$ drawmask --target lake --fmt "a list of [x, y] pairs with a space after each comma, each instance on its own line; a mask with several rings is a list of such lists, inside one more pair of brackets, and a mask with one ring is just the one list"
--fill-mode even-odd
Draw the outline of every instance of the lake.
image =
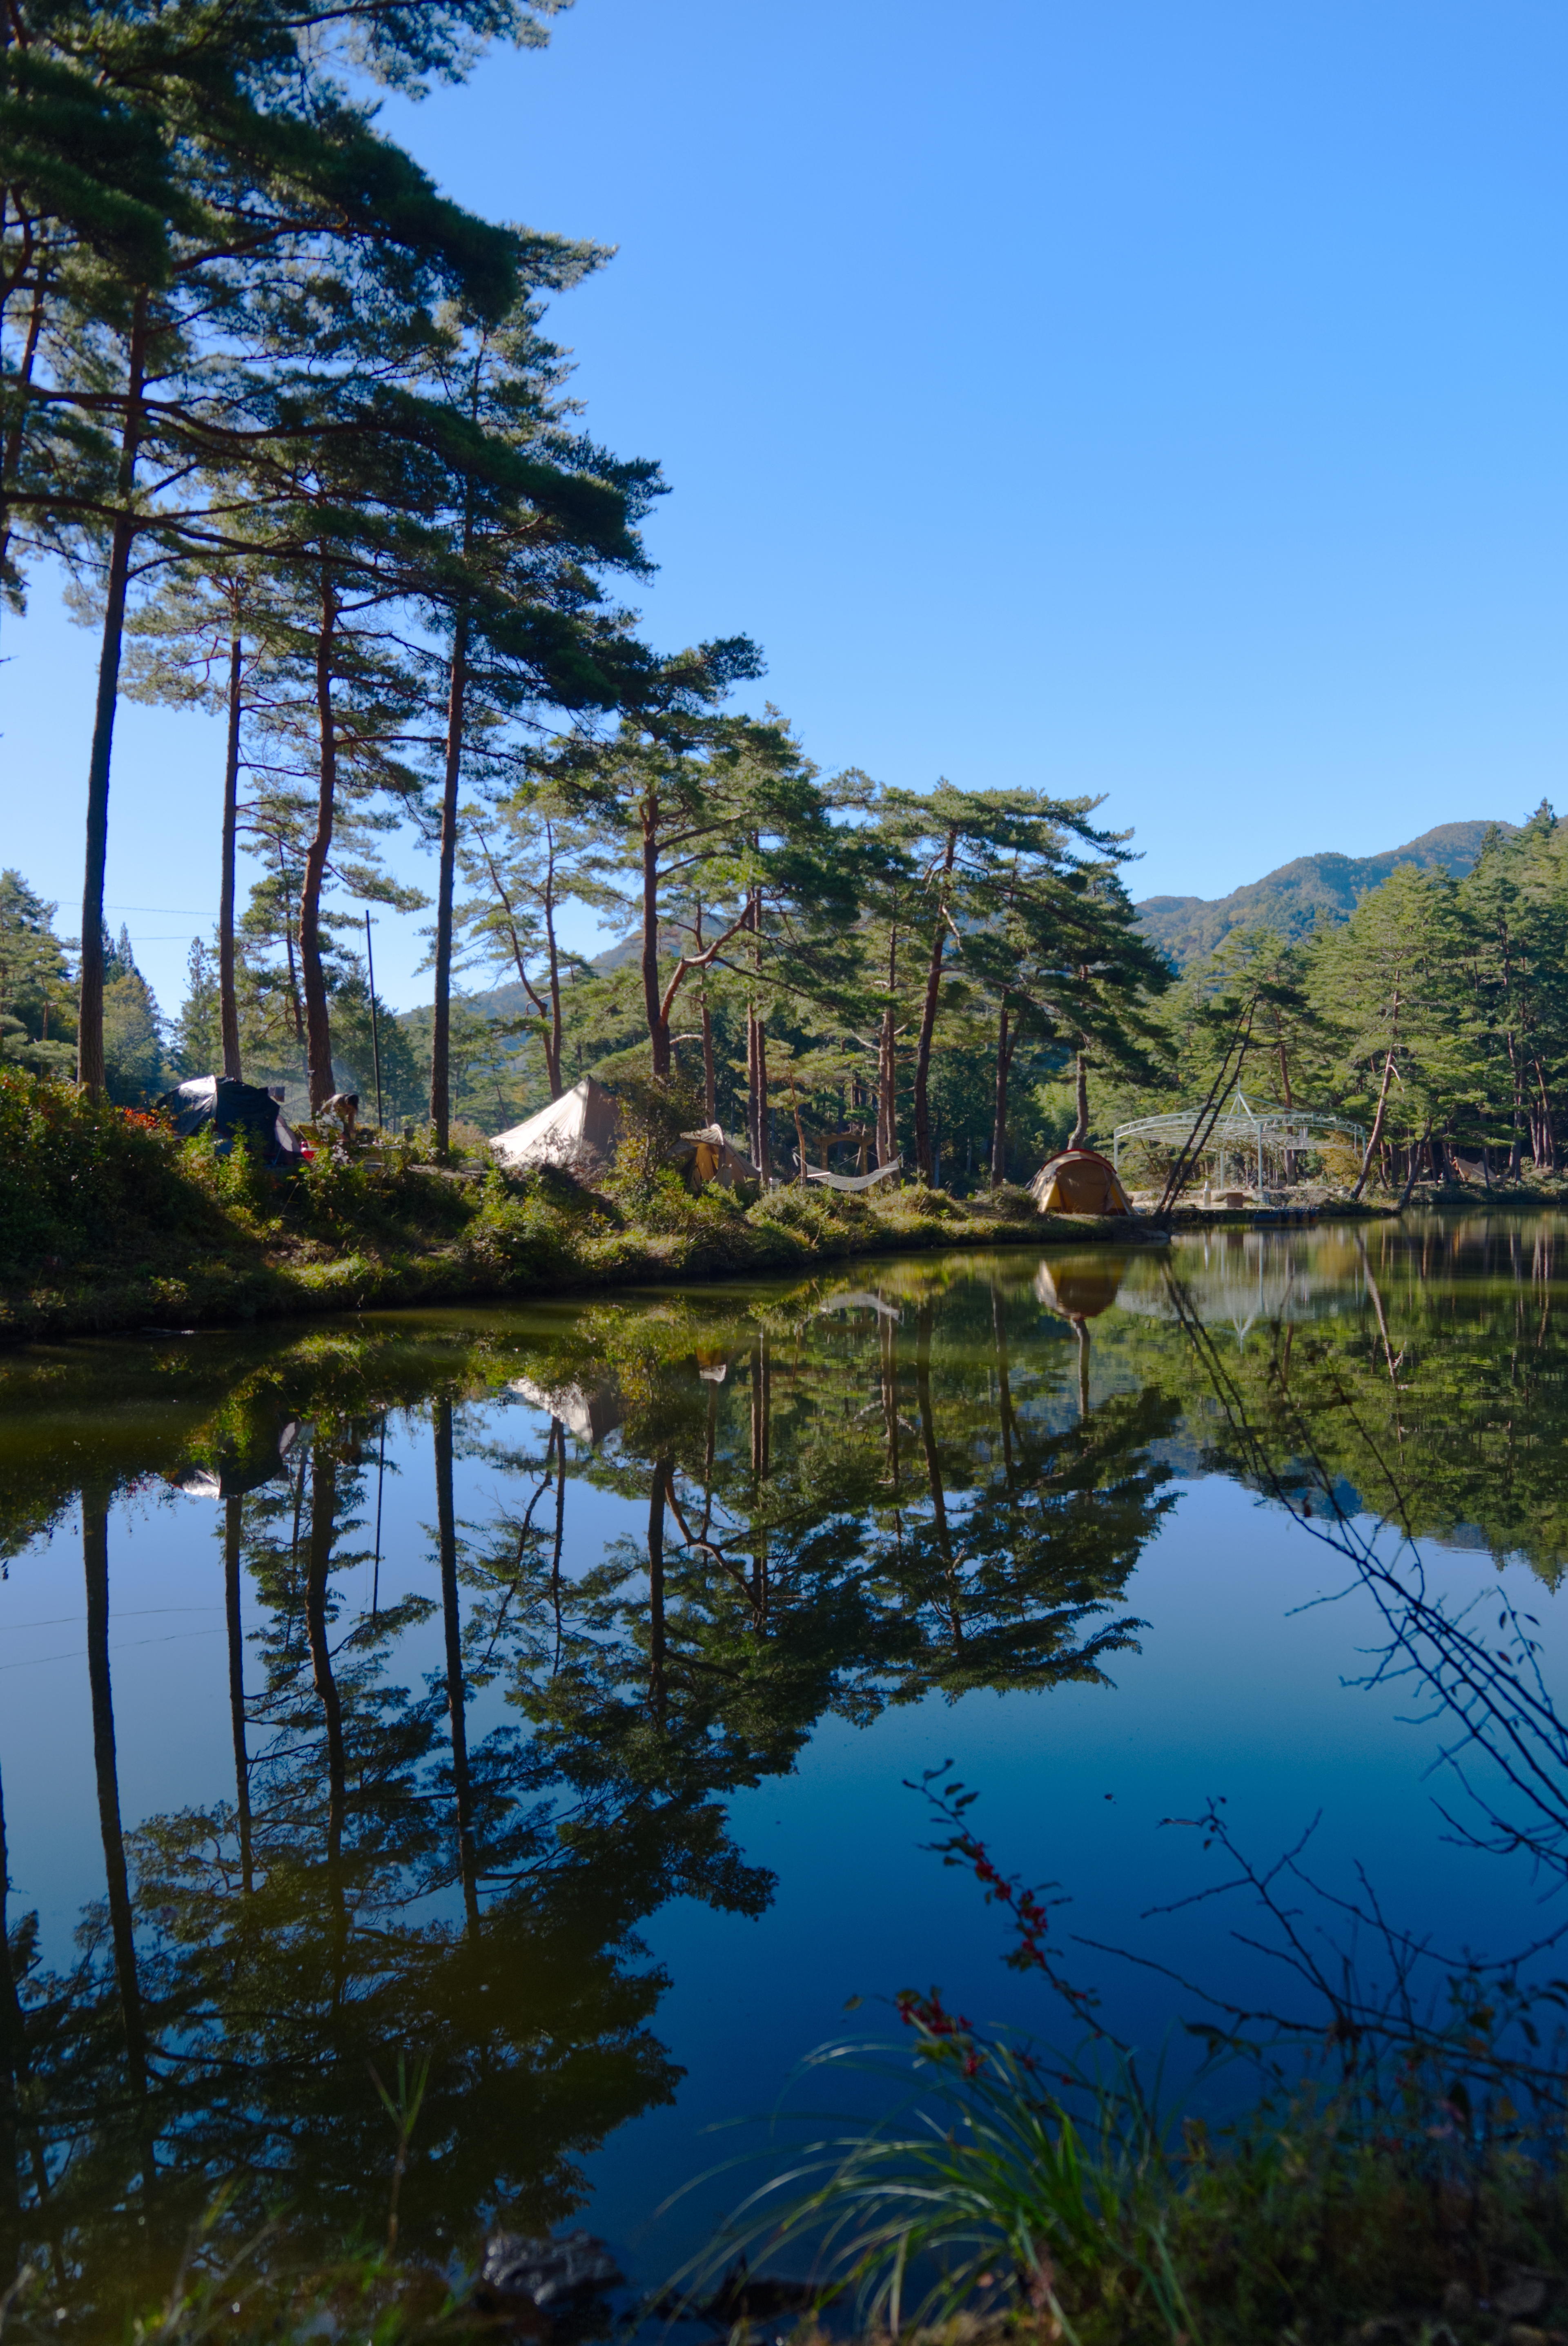
[[[1188, 2028], [1237, 2008], [1321, 2020], [1303, 1964], [1384, 1962], [1375, 1918], [1431, 1945], [1437, 1972], [1545, 1942], [1561, 1925], [1566, 1748], [1553, 1708], [1568, 1649], [1555, 1606], [1568, 1546], [1568, 1219], [1510, 1214], [1178, 1237], [1170, 1248], [1023, 1250], [847, 1266], [816, 1279], [216, 1333], [156, 1331], [0, 1360], [0, 1778], [15, 1996], [0, 2000], [0, 2225], [102, 2322], [163, 2286], [215, 2184], [232, 2178], [239, 2220], [286, 2196], [301, 2235], [323, 2243], [383, 2226], [392, 2133], [372, 2077], [429, 2067], [401, 2209], [405, 2246], [471, 2259], [492, 2217], [533, 2232], [585, 2221], [640, 2287], [659, 2285], [748, 2186], [712, 2168], [758, 2146], [771, 2108], [822, 2108], [822, 2081], [790, 2084], [804, 2055], [844, 2033], [895, 2040], [897, 1992], [935, 1987], [978, 2023], [1081, 2036], [1073, 2002], [1002, 1962], [1012, 1942], [967, 1869], [943, 1866], [922, 1777], [978, 1791], [967, 1819], [1003, 1870], [1050, 1889], [1052, 1963], [1108, 2031], [1180, 2086], [1201, 2045]], [[1295, 1964], [1237, 1862], [1268, 1872], [1298, 1935]], [[846, 2076], [834, 2106], [874, 2106], [875, 2081]]]

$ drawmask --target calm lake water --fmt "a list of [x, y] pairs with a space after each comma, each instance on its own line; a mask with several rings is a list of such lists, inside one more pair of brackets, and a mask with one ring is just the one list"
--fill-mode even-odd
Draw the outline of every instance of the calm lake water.
[[[893, 1994], [934, 1984], [972, 2016], [1072, 2040], [1064, 2006], [1001, 1962], [1008, 1941], [967, 1874], [942, 1866], [916, 1779], [946, 1762], [982, 1796], [970, 1816], [1004, 1868], [1058, 1885], [1051, 1926], [1063, 1969], [1147, 2060], [1186, 2061], [1203, 1994], [1309, 2011], [1244, 1893], [1185, 1903], [1236, 1872], [1191, 1821], [1219, 1801], [1235, 1843], [1267, 1866], [1313, 1829], [1300, 1864], [1325, 1892], [1380, 1908], [1448, 1955], [1508, 1953], [1568, 1921], [1553, 1889], [1564, 1754], [1550, 1705], [1568, 1655], [1556, 1595], [1568, 1545], [1568, 1220], [1512, 1216], [1181, 1239], [1169, 1250], [1023, 1252], [851, 1266], [816, 1280], [214, 1335], [155, 1332], [0, 1360], [0, 1778], [17, 2005], [0, 2011], [0, 2225], [117, 2329], [123, 2298], [160, 2283], [217, 2178], [240, 2178], [240, 2209], [288, 2194], [311, 2235], [382, 2227], [392, 2137], [367, 2070], [430, 2058], [430, 2083], [402, 2201], [405, 2242], [468, 2257], [495, 2212], [524, 2230], [586, 2221], [640, 2284], [658, 2284], [738, 2194], [732, 2179], [667, 2196], [747, 2144], [807, 2053], [849, 2028], [896, 2036]], [[1356, 1926], [1295, 1881], [1311, 1943]]]

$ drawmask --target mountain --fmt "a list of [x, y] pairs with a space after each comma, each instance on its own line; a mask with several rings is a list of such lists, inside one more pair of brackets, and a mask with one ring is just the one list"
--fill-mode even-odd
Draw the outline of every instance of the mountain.
[[[1318, 921], [1331, 924], [1346, 918], [1362, 895], [1378, 886], [1398, 865], [1411, 864], [1462, 875], [1475, 863], [1491, 823], [1476, 821], [1441, 824], [1403, 846], [1368, 857], [1353, 858], [1329, 852], [1299, 858], [1218, 900], [1156, 895], [1135, 905], [1143, 930], [1179, 970], [1213, 950], [1233, 928], [1263, 924], [1288, 937], [1303, 934]], [[1495, 826], [1506, 835], [1518, 827], [1502, 821]]]
[[[473, 993], [454, 986], [453, 1000], [460, 998], [487, 1017], [494, 1019], [525, 1018], [534, 1021], [537, 1015], [522, 984], [514, 979]], [[591, 958], [587, 965], [596, 974], [608, 974], [639, 959], [641, 949], [641, 935], [635, 933]], [[429, 1003], [397, 1015], [402, 1022], [417, 1027], [422, 1035], [427, 1033], [433, 1015]], [[571, 967], [562, 967], [563, 984], [571, 983]], [[660, 950], [669, 950], [674, 940], [663, 939]], [[543, 992], [544, 981], [542, 970], [535, 979]]]

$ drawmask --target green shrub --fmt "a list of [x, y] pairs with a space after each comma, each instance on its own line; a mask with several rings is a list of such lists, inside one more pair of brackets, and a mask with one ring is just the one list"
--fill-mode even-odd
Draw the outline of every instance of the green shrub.
[[813, 1189], [798, 1184], [768, 1191], [752, 1212], [754, 1221], [769, 1222], [816, 1240], [832, 1230], [836, 1216], [822, 1196]]
[[243, 1128], [234, 1134], [230, 1146], [220, 1153], [210, 1128], [178, 1145], [178, 1166], [180, 1174], [199, 1183], [223, 1209], [265, 1223], [276, 1214], [282, 1183], [266, 1169], [264, 1156], [254, 1134]]
[[117, 1250], [144, 1231], [198, 1228], [213, 1218], [211, 1201], [185, 1175], [181, 1145], [159, 1119], [95, 1098], [75, 1086], [18, 1069], [0, 1068], [0, 1261], [14, 1272], [46, 1262], [50, 1255], [75, 1256]]
[[670, 1170], [682, 1153], [681, 1133], [703, 1125], [705, 1115], [702, 1095], [688, 1079], [677, 1073], [666, 1077], [628, 1074], [616, 1076], [616, 1092], [622, 1116], [612, 1186], [617, 1194], [636, 1201], [657, 1186], [660, 1176]]

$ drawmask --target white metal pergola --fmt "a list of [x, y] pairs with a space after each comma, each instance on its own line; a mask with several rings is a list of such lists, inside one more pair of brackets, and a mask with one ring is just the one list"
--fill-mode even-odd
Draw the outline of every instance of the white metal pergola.
[[[1221, 1188], [1225, 1187], [1225, 1159], [1232, 1154], [1255, 1164], [1257, 1189], [1263, 1192], [1265, 1152], [1277, 1158], [1319, 1148], [1331, 1135], [1349, 1137], [1364, 1149], [1366, 1130], [1352, 1120], [1339, 1116], [1312, 1113], [1293, 1107], [1252, 1107], [1238, 1086], [1230, 1103], [1216, 1116], [1196, 1154], [1201, 1157], [1219, 1155]], [[1118, 1172], [1121, 1144], [1136, 1140], [1155, 1141], [1179, 1152], [1190, 1147], [1205, 1126], [1208, 1112], [1199, 1107], [1130, 1121], [1114, 1128], [1113, 1158]]]

